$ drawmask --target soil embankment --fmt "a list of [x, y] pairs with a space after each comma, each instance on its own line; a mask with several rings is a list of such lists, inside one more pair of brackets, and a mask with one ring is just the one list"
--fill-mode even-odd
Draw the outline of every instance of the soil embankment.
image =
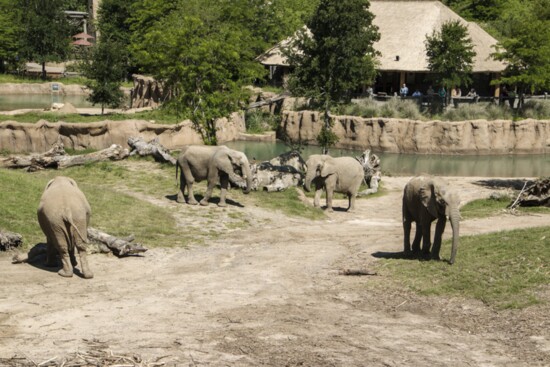
[[[340, 138], [337, 147], [342, 148], [364, 149], [368, 148], [378, 152], [434, 154], [469, 154], [473, 155], [494, 154], [550, 154], [550, 120], [539, 120], [529, 119], [520, 121], [500, 120], [489, 121], [480, 120], [453, 122], [445, 121], [418, 121], [403, 119], [381, 118], [365, 118], [353, 116], [333, 116], [334, 124], [333, 131]], [[280, 128], [293, 140], [316, 145], [316, 138], [320, 131], [322, 116], [319, 112], [309, 111], [284, 111]]]

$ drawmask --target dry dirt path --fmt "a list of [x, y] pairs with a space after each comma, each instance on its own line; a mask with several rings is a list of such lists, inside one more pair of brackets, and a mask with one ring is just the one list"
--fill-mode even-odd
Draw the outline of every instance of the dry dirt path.
[[[120, 259], [97, 254], [88, 258], [96, 277], [90, 281], [75, 277], [68, 279], [29, 265], [11, 265], [9, 255], [0, 254], [0, 358], [24, 356], [38, 363], [54, 357], [62, 358], [73, 352], [104, 348], [123, 355], [137, 354], [150, 361], [157, 360], [169, 366], [258, 366], [550, 366], [550, 326], [547, 306], [512, 312], [496, 312], [475, 301], [419, 296], [392, 288], [384, 289], [382, 277], [346, 277], [338, 275], [339, 268], [367, 266], [376, 260], [372, 253], [401, 251], [402, 229], [400, 219], [401, 191], [408, 177], [390, 177], [383, 180], [388, 195], [358, 202], [356, 213], [333, 212], [324, 222], [296, 219], [250, 206], [229, 208], [257, 220], [260, 225], [244, 230], [236, 230], [204, 246], [195, 246], [188, 249], [153, 248], [142, 257]], [[462, 222], [461, 235], [550, 224], [550, 216], [521, 216], [501, 215], [494, 218]], [[487, 196], [493, 189], [473, 184], [477, 178], [452, 178], [453, 186], [459, 186], [465, 201]], [[159, 205], [182, 205], [177, 203], [153, 199]], [[365, 285], [374, 280], [381, 285], [372, 289]], [[212, 206], [192, 210], [220, 210]], [[184, 204], [177, 210], [190, 210]]]

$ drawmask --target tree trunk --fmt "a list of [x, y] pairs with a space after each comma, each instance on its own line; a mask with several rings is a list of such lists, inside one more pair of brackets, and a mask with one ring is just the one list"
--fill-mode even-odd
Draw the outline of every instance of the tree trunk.
[[167, 162], [173, 165], [176, 165], [176, 160], [172, 155], [171, 157], [170, 151], [163, 146], [159, 143], [158, 138], [156, 138], [146, 143], [142, 138], [138, 137], [130, 137], [128, 140], [128, 144], [132, 149], [130, 156], [137, 154], [140, 156], [152, 155], [155, 161], [163, 163]]
[[48, 151], [41, 154], [34, 154], [27, 156], [15, 156], [4, 159], [0, 161], [0, 167], [11, 168], [24, 168], [31, 172], [46, 168], [52, 168], [59, 169], [78, 165], [82, 165], [93, 162], [112, 160], [120, 160], [126, 158], [129, 154], [128, 149], [123, 149], [121, 146], [114, 144], [110, 147], [99, 151], [87, 154], [71, 156], [66, 153], [62, 143], [57, 143]]
[[42, 71], [41, 78], [42, 80], [46, 80], [47, 77], [46, 68], [45, 62], [42, 62]]
[[149, 250], [138, 243], [131, 243], [134, 239], [133, 235], [125, 238], [119, 238], [108, 234], [91, 227], [89, 227], [87, 231], [88, 237], [90, 240], [98, 242], [105, 245], [116, 255], [120, 257], [125, 256], [131, 255], [139, 253], [145, 252]]

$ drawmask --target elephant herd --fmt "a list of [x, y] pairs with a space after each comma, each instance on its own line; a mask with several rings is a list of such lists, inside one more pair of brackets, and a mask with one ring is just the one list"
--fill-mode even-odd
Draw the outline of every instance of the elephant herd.
[[[75, 256], [75, 247], [79, 254], [81, 265], [81, 273], [84, 278], [92, 278], [93, 274], [89, 268], [86, 257], [87, 230], [91, 213], [90, 205], [74, 180], [68, 177], [58, 176], [50, 181], [46, 186], [40, 201], [37, 213], [40, 226], [47, 239], [47, 248], [46, 265], [55, 267], [57, 255], [60, 257], [62, 266], [58, 273], [65, 277], [71, 277], [77, 262]], [[453, 230], [450, 264], [454, 263], [457, 250], [459, 231], [459, 200], [456, 194], [448, 189], [437, 179], [429, 177], [415, 177], [406, 184], [403, 195], [402, 215], [404, 232], [404, 256], [409, 257], [421, 257], [427, 259], [439, 259], [442, 235], [448, 216]], [[187, 189], [187, 203], [194, 205], [198, 204], [193, 192], [193, 183], [207, 180], [207, 190], [199, 204], [207, 206], [215, 186], [219, 185], [221, 189], [219, 206], [226, 206], [226, 193], [231, 184], [241, 188], [246, 195], [250, 192], [252, 179], [249, 161], [244, 153], [222, 146], [205, 146], [191, 145], [183, 148], [176, 162], [176, 179], [180, 170], [180, 186], [176, 201], [184, 204]], [[310, 192], [312, 183], [315, 187], [314, 207], [319, 207], [322, 190], [326, 191], [326, 209], [332, 211], [332, 201], [334, 192], [346, 194], [348, 198], [348, 211], [354, 210], [357, 194], [365, 176], [363, 167], [356, 158], [348, 157], [335, 158], [328, 155], [310, 155], [305, 165], [304, 189]], [[431, 223], [437, 220], [433, 247], [430, 240]], [[411, 249], [410, 234], [412, 221], [416, 223], [416, 232]]]

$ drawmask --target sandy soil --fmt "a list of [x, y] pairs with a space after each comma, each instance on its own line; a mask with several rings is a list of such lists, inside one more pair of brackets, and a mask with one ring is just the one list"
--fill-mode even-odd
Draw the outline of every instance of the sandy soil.
[[[335, 211], [323, 222], [291, 218], [246, 204], [222, 209], [212, 205], [206, 208], [177, 204], [160, 196], [148, 200], [158, 205], [173, 207], [179, 212], [188, 210], [209, 211], [223, 216], [238, 211], [254, 225], [252, 229], [230, 231], [207, 245], [181, 249], [163, 248], [149, 250], [144, 256], [120, 259], [105, 255], [90, 255], [90, 265], [96, 276], [92, 280], [60, 278], [56, 273], [26, 264], [12, 265], [8, 254], [0, 254], [0, 365], [15, 357], [31, 359], [37, 363], [56, 357], [58, 362], [73, 352], [106, 349], [116, 354], [139, 355], [146, 361], [156, 361], [168, 366], [254, 366], [258, 365], [283, 366], [550, 366], [550, 306], [544, 305], [513, 311], [496, 311], [477, 301], [449, 298], [425, 297], [384, 285], [383, 276], [353, 277], [339, 275], [338, 270], [346, 268], [370, 268], [377, 259], [371, 255], [377, 252], [396, 252], [401, 250], [402, 228], [400, 220], [401, 192], [408, 177], [384, 177], [384, 183], [389, 195], [358, 202], [355, 213]], [[515, 216], [503, 213], [497, 217], [461, 222], [461, 236], [515, 228], [549, 225], [550, 215]], [[484, 197], [501, 188], [489, 187], [486, 178], [452, 178], [452, 185], [460, 187], [463, 201]], [[550, 290], [541, 297], [550, 301]], [[379, 286], [367, 287], [368, 282], [376, 282]]]

